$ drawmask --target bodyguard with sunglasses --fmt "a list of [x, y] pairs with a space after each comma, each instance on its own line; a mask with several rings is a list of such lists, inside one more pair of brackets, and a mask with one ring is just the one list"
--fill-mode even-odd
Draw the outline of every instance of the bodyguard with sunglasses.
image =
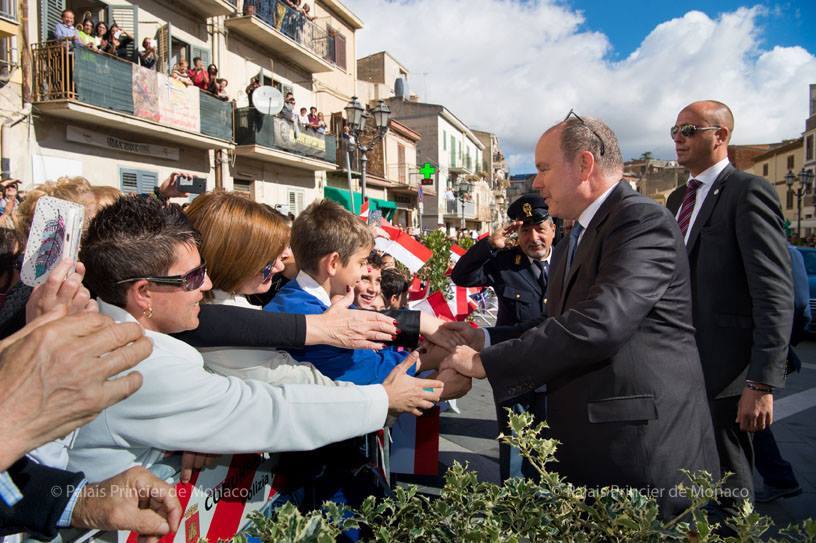
[[714, 101], [700, 101], [686, 106], [679, 114], [670, 132], [675, 144], [678, 163], [690, 170], [690, 181], [670, 194], [666, 205], [676, 217], [685, 240], [691, 271], [693, 321], [711, 410], [722, 470], [736, 473], [725, 484], [737, 500], [727, 498], [723, 503], [726, 513], [734, 513], [741, 499], [753, 497], [751, 434], [769, 426], [773, 419], [773, 389], [783, 386], [793, 311], [793, 291], [790, 260], [783, 231], [783, 218], [776, 192], [765, 179], [735, 169], [728, 161], [727, 148], [734, 126], [733, 114], [725, 104]]

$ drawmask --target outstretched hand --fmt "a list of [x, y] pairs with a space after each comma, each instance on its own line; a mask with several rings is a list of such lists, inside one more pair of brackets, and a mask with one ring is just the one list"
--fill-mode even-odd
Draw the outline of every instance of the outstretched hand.
[[486, 373], [481, 360], [479, 353], [470, 347], [464, 346], [458, 346], [450, 355], [443, 360], [440, 366], [440, 374], [444, 370], [449, 369], [453, 370], [465, 376], [473, 378], [482, 379], [486, 377]]
[[389, 412], [393, 414], [408, 412], [421, 417], [421, 409], [431, 409], [440, 399], [444, 385], [443, 381], [436, 380], [415, 378], [407, 374], [408, 369], [416, 363], [419, 372], [419, 355], [415, 350], [405, 360], [395, 367], [382, 384], [389, 398]]
[[344, 297], [334, 300], [330, 308], [320, 315], [306, 315], [306, 321], [307, 325], [305, 345], [325, 344], [348, 349], [369, 349], [378, 350], [383, 348], [382, 342], [394, 341], [397, 333], [396, 322], [393, 318], [374, 311], [356, 310], [348, 309], [354, 299], [354, 291], [350, 289]]

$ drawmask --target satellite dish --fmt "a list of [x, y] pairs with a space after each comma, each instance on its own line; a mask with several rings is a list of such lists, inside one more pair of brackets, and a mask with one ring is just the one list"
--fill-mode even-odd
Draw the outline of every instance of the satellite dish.
[[255, 109], [266, 115], [277, 115], [282, 109], [284, 104], [283, 95], [275, 88], [271, 86], [261, 86], [252, 92], [252, 103]]

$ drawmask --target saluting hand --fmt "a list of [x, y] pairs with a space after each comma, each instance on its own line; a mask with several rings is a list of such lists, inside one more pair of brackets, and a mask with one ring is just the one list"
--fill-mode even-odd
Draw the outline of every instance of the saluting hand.
[[490, 245], [495, 249], [504, 249], [507, 245], [507, 238], [514, 232], [518, 230], [523, 223], [522, 221], [514, 221], [505, 225], [504, 225], [493, 233], [488, 239]]

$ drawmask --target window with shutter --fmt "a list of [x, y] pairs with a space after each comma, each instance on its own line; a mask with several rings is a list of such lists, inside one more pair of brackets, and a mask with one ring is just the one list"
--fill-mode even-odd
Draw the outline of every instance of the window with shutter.
[[303, 210], [304, 192], [300, 191], [290, 190], [288, 193], [288, 199], [289, 211], [296, 216], [300, 214]]
[[138, 186], [140, 194], [147, 194], [152, 193], [154, 188], [158, 186], [158, 174], [155, 172], [143, 171], [139, 171]]
[[132, 169], [126, 169], [122, 168], [120, 171], [120, 188], [125, 193], [132, 193], [147, 194], [152, 193], [154, 188], [158, 185], [158, 176], [157, 172]]
[[346, 40], [344, 36], [338, 32], [335, 35], [335, 62], [337, 66], [344, 70], [346, 69]]
[[157, 42], [157, 48], [158, 62], [157, 71], [168, 74], [172, 71], [173, 66], [171, 61], [172, 26], [168, 23], [158, 28], [156, 36]]
[[138, 193], [138, 172], [135, 170], [126, 170], [122, 169], [120, 172], [120, 188], [125, 193]]
[[40, 35], [41, 41], [53, 40], [55, 37], [54, 32], [56, 24], [61, 20], [61, 13], [66, 7], [65, 0], [40, 0], [40, 26], [41, 24]]
[[407, 183], [406, 182], [406, 159], [405, 146], [401, 144], [398, 144], [398, 181], [403, 184]]
[[207, 48], [203, 48], [192, 46], [192, 58], [200, 57], [203, 61], [206, 68], [210, 63], [210, 50]]
[[128, 57], [135, 60], [139, 44], [138, 25], [138, 6], [126, 5], [108, 5], [107, 15], [109, 26], [116, 23], [132, 37], [132, 41], [127, 45]]

